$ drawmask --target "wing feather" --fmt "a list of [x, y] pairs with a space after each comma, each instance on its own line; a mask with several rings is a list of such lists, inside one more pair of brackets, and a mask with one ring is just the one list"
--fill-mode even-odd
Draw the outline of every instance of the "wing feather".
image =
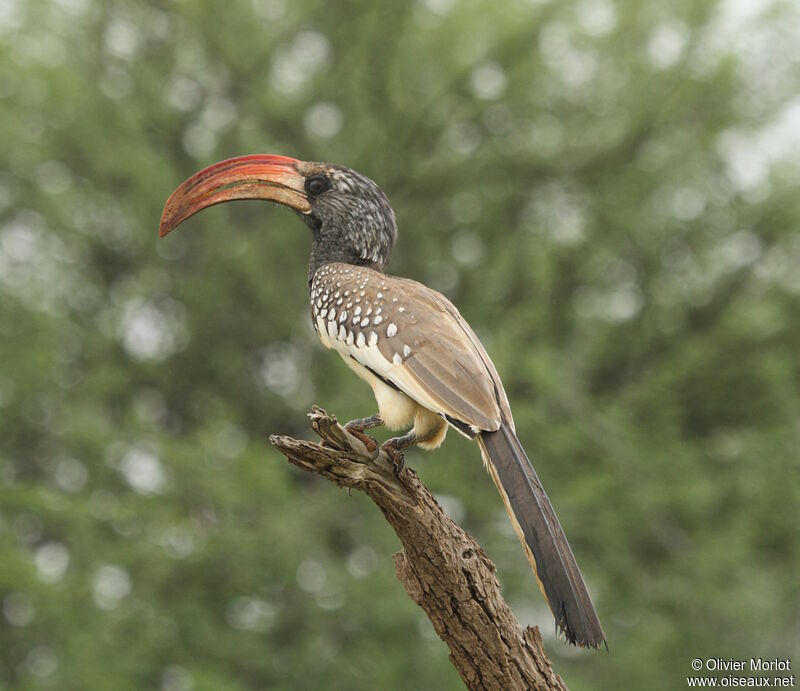
[[512, 421], [507, 400], [495, 368], [473, 331], [448, 299], [437, 292], [415, 281], [388, 276], [364, 267], [353, 268], [346, 265], [332, 264], [321, 270], [312, 287], [312, 312], [317, 330], [324, 345], [337, 349], [344, 358], [351, 358], [393, 385], [422, 406], [475, 432], [497, 430], [504, 420]]
[[398, 350], [395, 339], [409, 344], [410, 353], [399, 367], [394, 368], [388, 377], [414, 400], [443, 416], [454, 418], [477, 430], [495, 431], [501, 423], [501, 408], [493, 374], [487, 367], [488, 356], [457, 310], [444, 296], [415, 281], [385, 276], [385, 295], [399, 298], [395, 305], [405, 306], [405, 313], [391, 312], [401, 323], [394, 338], [379, 339], [378, 346], [387, 358], [391, 359]]

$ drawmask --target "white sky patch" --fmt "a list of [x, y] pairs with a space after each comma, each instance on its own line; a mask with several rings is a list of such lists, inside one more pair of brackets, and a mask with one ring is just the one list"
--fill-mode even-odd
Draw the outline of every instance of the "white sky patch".
[[328, 582], [327, 573], [322, 563], [317, 560], [309, 558], [303, 561], [299, 566], [296, 573], [296, 580], [301, 589], [310, 593], [316, 593], [322, 590]]
[[555, 243], [563, 245], [575, 245], [584, 241], [586, 234], [585, 229], [586, 221], [584, 203], [580, 196], [568, 191], [560, 182], [554, 182], [543, 186], [532, 196], [531, 200], [523, 212], [524, 222], [531, 231], [548, 235]]
[[187, 126], [183, 133], [182, 140], [183, 146], [187, 153], [196, 159], [201, 159], [211, 154], [214, 150], [217, 144], [218, 138], [213, 130], [201, 121], [197, 121]]
[[322, 102], [312, 105], [306, 112], [304, 118], [304, 126], [307, 132], [310, 136], [324, 139], [331, 138], [339, 133], [344, 123], [344, 116], [340, 108], [334, 104]]
[[466, 508], [462, 500], [453, 495], [443, 494], [435, 494], [434, 497], [446, 514], [452, 518], [456, 523], [460, 523], [466, 514]]
[[784, 290], [792, 294], [800, 294], [800, 235], [795, 234], [784, 241], [774, 245], [765, 250], [755, 266], [755, 273], [761, 281], [778, 285]]
[[171, 526], [164, 531], [159, 541], [161, 545], [170, 556], [177, 559], [184, 559], [191, 555], [195, 549], [195, 540], [194, 535], [190, 529], [180, 526]]
[[578, 21], [582, 29], [588, 34], [596, 36], [603, 36], [612, 32], [617, 27], [617, 16], [615, 8], [613, 4], [610, 0], [585, 0], [577, 6], [578, 16]]
[[613, 291], [608, 294], [605, 309], [601, 312], [601, 316], [610, 321], [619, 322], [626, 321], [636, 316], [641, 310], [644, 303], [644, 298], [640, 289], [636, 286], [627, 286]]
[[161, 691], [192, 691], [195, 687], [193, 676], [187, 669], [179, 665], [172, 664], [165, 668], [161, 676]]
[[175, 76], [169, 83], [166, 89], [165, 96], [167, 102], [172, 106], [178, 110], [186, 112], [193, 110], [199, 106], [203, 94], [203, 90], [200, 84], [195, 80], [191, 78], [183, 76]]
[[45, 583], [52, 584], [59, 582], [64, 576], [70, 561], [69, 553], [66, 547], [60, 542], [51, 541], [43, 544], [36, 549], [34, 556], [34, 560], [39, 580]]
[[464, 266], [470, 267], [479, 264], [484, 257], [485, 253], [485, 247], [481, 238], [477, 233], [470, 231], [463, 231], [454, 237], [452, 244], [452, 250], [453, 256], [458, 263]]
[[8, 224], [0, 233], [0, 259], [9, 265], [18, 264], [22, 265], [34, 263], [39, 257], [41, 250], [41, 230], [29, 224], [20, 222]]
[[237, 425], [229, 423], [225, 423], [214, 435], [213, 444], [213, 448], [215, 452], [227, 459], [234, 459], [241, 455], [246, 449], [248, 445], [248, 436], [246, 431]]
[[230, 626], [239, 630], [263, 633], [272, 628], [277, 616], [277, 608], [265, 600], [255, 597], [244, 596], [236, 598], [230, 602], [226, 610], [226, 620]]
[[484, 100], [495, 100], [502, 96], [506, 89], [507, 85], [507, 79], [505, 71], [497, 63], [491, 62], [485, 62], [475, 67], [471, 74], [470, 81], [470, 85], [475, 96]]
[[542, 60], [561, 80], [566, 86], [575, 88], [583, 86], [593, 79], [598, 70], [599, 62], [595, 51], [587, 49], [579, 49], [572, 46], [570, 27], [559, 21], [552, 21], [541, 30], [538, 49]]
[[49, 677], [55, 672], [58, 666], [58, 660], [55, 653], [51, 647], [44, 645], [36, 645], [27, 654], [24, 661], [24, 665], [27, 671], [31, 674], [38, 677]]
[[21, 10], [22, 1], [18, 0], [0, 0], [0, 31], [7, 32], [17, 28], [21, 25], [23, 14]]
[[678, 219], [682, 221], [689, 221], [694, 220], [700, 217], [706, 208], [706, 199], [702, 192], [692, 187], [681, 187], [674, 191], [670, 205], [672, 214]]
[[688, 40], [689, 30], [684, 23], [677, 21], [668, 21], [658, 25], [651, 34], [647, 48], [648, 54], [651, 64], [658, 69], [667, 69], [677, 63], [682, 55]]
[[368, 545], [360, 545], [350, 552], [346, 561], [346, 567], [351, 576], [358, 579], [362, 579], [367, 577], [373, 572], [377, 565], [378, 560], [377, 555], [374, 549]]
[[324, 67], [332, 62], [332, 52], [329, 40], [322, 33], [315, 31], [305, 31], [298, 34], [289, 45], [278, 48], [275, 55], [269, 77], [269, 84], [276, 90], [282, 93], [291, 95], [300, 92], [311, 78]]
[[80, 491], [86, 484], [88, 477], [88, 471], [85, 465], [76, 459], [68, 457], [59, 461], [55, 467], [54, 478], [56, 485], [62, 490], [66, 492], [73, 493]]
[[201, 115], [201, 119], [204, 125], [214, 132], [221, 132], [227, 130], [236, 122], [237, 112], [235, 104], [230, 99], [219, 97], [208, 98], [206, 102]]
[[0, 227], [0, 290], [6, 290], [32, 309], [55, 314], [63, 310], [66, 302], [81, 289], [83, 279], [79, 271], [75, 271], [76, 258], [54, 231], [45, 228], [43, 218], [34, 211], [23, 209]]
[[117, 57], [125, 59], [132, 59], [138, 51], [141, 41], [141, 33], [137, 26], [132, 22], [123, 18], [113, 18], [107, 27], [104, 36], [104, 41], [106, 49], [109, 53]]
[[[731, 55], [735, 58], [741, 85], [739, 92], [740, 99], [752, 113], [772, 112], [774, 104], [796, 92], [796, 76], [800, 61], [800, 54], [796, 49], [800, 39], [800, 3], [777, 0], [723, 0], [715, 5], [713, 17], [702, 30], [700, 40], [692, 56], [691, 67], [706, 75]], [[780, 11], [771, 11], [780, 5]]]
[[[313, 346], [318, 340], [305, 311], [299, 317], [298, 321], [309, 336], [306, 341], [276, 342], [263, 349], [260, 362], [254, 370], [253, 374], [257, 382], [282, 398], [290, 407], [304, 410], [314, 399], [314, 388], [310, 379], [302, 374], [311, 368]], [[234, 450], [248, 440], [235, 430], [229, 440]], [[214, 449], [214, 453], [225, 455], [220, 449]]]
[[635, 284], [628, 284], [606, 290], [588, 287], [577, 290], [574, 301], [574, 307], [579, 317], [584, 318], [598, 318], [611, 322], [622, 322], [630, 320], [638, 314], [644, 305], [644, 297], [642, 291]]
[[88, 0], [56, 0], [55, 4], [56, 4], [66, 12], [75, 15], [81, 14], [88, 6]]
[[267, 350], [264, 356], [260, 370], [260, 378], [264, 385], [276, 394], [283, 396], [289, 396], [297, 392], [300, 385], [300, 372], [295, 351], [291, 346], [275, 345]]
[[724, 132], [717, 138], [717, 149], [724, 162], [727, 176], [735, 187], [741, 191], [753, 189], [764, 183], [769, 175], [770, 167], [769, 159], [763, 147], [758, 144], [756, 133], [745, 133], [744, 131], [732, 129]]
[[740, 230], [726, 237], [713, 248], [711, 259], [714, 273], [730, 272], [751, 264], [760, 258], [762, 251], [762, 243], [756, 234], [749, 230]]
[[717, 138], [717, 149], [725, 165], [726, 174], [736, 188], [741, 191], [752, 190], [766, 183], [772, 167], [779, 164], [789, 163], [797, 168], [797, 162], [800, 157], [800, 97], [796, 97], [781, 109], [774, 120], [758, 130], [728, 129]]
[[17, 627], [22, 627], [26, 626], [32, 622], [36, 613], [35, 607], [29, 597], [23, 593], [19, 592], [12, 592], [4, 597], [2, 603], [2, 612], [5, 619], [10, 625]]
[[479, 128], [470, 123], [453, 123], [445, 130], [444, 139], [449, 148], [459, 155], [468, 155], [476, 151], [481, 144], [482, 138]]
[[135, 297], [124, 304], [118, 328], [118, 335], [126, 352], [133, 358], [143, 360], [165, 360], [184, 345], [186, 339], [185, 320], [182, 305], [171, 300], [159, 306], [144, 301]]
[[763, 14], [767, 9], [775, 4], [774, 0], [722, 0], [718, 5], [718, 21], [726, 28], [732, 31], [744, 29], [756, 18]]
[[93, 581], [93, 598], [97, 606], [102, 609], [111, 610], [119, 606], [121, 600], [125, 598], [131, 591], [132, 586], [129, 574], [122, 566], [108, 564], [99, 567], [95, 573]]
[[345, 595], [342, 589], [333, 584], [329, 584], [326, 588], [315, 594], [315, 600], [317, 605], [322, 609], [330, 611], [339, 609], [345, 604]]
[[422, 0], [422, 3], [427, 10], [439, 16], [443, 17], [449, 14], [457, 4], [457, 0]]
[[252, 6], [255, 13], [263, 19], [273, 21], [278, 19], [284, 15], [287, 4], [287, 0], [252, 0]]
[[134, 446], [127, 450], [119, 464], [119, 470], [132, 489], [140, 494], [147, 495], [160, 493], [166, 487], [167, 479], [162, 464], [156, 455], [150, 451]]

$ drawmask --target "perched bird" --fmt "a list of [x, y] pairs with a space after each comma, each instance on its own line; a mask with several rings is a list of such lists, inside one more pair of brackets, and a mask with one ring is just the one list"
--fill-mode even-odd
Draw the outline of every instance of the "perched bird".
[[446, 297], [420, 283], [382, 273], [397, 236], [395, 215], [383, 191], [371, 180], [353, 170], [337, 165], [301, 161], [278, 155], [248, 155], [213, 164], [185, 181], [167, 200], [159, 226], [162, 237], [192, 215], [209, 206], [236, 199], [266, 199], [294, 209], [311, 230], [312, 244], [308, 278], [312, 322], [323, 345], [337, 351], [348, 366], [372, 387], [379, 413], [347, 424], [350, 430], [368, 440], [362, 431], [380, 425], [409, 431], [384, 443], [383, 448], [398, 463], [402, 461], [402, 449], [413, 444], [433, 450], [443, 442], [449, 425], [476, 442], [555, 619], [558, 631], [571, 644], [595, 648], [605, 643], [605, 636], [581, 574], [556, 514], [517, 436], [509, 404], [496, 369], [472, 329]]

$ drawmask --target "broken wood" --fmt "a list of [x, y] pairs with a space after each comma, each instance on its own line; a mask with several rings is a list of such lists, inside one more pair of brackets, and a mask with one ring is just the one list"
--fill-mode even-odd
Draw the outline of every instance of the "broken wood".
[[486, 691], [542, 689], [566, 691], [565, 683], [554, 672], [544, 649], [539, 629], [520, 626], [501, 594], [495, 567], [475, 540], [447, 516], [413, 470], [406, 467], [397, 473], [391, 460], [382, 452], [374, 459], [364, 443], [339, 424], [334, 416], [315, 406], [310, 414], [312, 428], [322, 439], [322, 444], [275, 435], [269, 439], [292, 463], [305, 470], [322, 476], [340, 486], [362, 491], [376, 503], [400, 539], [404, 549], [394, 556], [396, 573], [408, 594], [426, 613], [439, 636], [449, 647], [451, 660], [468, 689]]

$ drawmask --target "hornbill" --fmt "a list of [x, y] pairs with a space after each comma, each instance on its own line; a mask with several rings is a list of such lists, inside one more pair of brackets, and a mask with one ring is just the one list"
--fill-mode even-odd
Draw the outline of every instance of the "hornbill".
[[237, 199], [265, 199], [294, 209], [311, 230], [312, 244], [308, 280], [312, 322], [323, 345], [337, 351], [352, 370], [372, 387], [380, 413], [348, 423], [348, 429], [377, 445], [362, 432], [382, 424], [393, 430], [411, 430], [384, 443], [383, 448], [396, 464], [402, 463], [402, 449], [414, 443], [431, 451], [443, 442], [449, 425], [478, 443], [486, 466], [500, 494], [544, 596], [554, 616], [559, 634], [574, 645], [596, 648], [605, 643], [604, 633], [572, 552], [552, 506], [516, 434], [510, 407], [497, 371], [472, 329], [447, 297], [415, 281], [386, 275], [383, 271], [397, 234], [395, 215], [383, 191], [372, 180], [348, 168], [324, 163], [306, 162], [279, 155], [248, 155], [216, 163], [187, 179], [167, 200], [159, 226], [162, 237], [195, 213], [212, 205]]

